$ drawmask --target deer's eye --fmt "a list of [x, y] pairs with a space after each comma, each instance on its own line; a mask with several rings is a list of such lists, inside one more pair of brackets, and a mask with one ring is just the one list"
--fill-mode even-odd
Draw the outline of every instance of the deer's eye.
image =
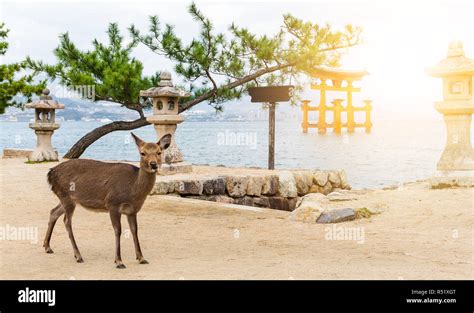
[[143, 152], [139, 153], [143, 156], [145, 156], [145, 153]]

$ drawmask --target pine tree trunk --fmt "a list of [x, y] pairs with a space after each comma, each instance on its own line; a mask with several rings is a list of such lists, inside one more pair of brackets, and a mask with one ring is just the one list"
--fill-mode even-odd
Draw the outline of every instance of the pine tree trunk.
[[93, 130], [88, 133], [76, 142], [69, 150], [64, 156], [64, 158], [72, 159], [75, 158], [79, 158], [89, 146], [102, 137], [112, 132], [117, 131], [122, 131], [131, 130], [145, 126], [149, 124], [144, 117], [136, 120], [128, 122], [126, 121], [117, 121], [104, 125]]

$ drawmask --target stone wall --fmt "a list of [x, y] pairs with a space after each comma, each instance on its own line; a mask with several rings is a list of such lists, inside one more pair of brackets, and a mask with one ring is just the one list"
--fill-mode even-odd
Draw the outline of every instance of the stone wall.
[[34, 150], [26, 149], [6, 148], [3, 150], [3, 154], [2, 157], [6, 159], [7, 158], [28, 158], [32, 152]]
[[210, 177], [202, 177], [187, 179], [178, 179], [171, 177], [162, 178], [157, 181], [151, 193], [153, 195], [175, 194], [184, 197], [211, 201], [270, 208], [289, 211], [293, 211], [299, 198], [309, 193], [321, 193], [326, 195], [335, 190], [342, 189], [350, 189], [345, 172], [341, 170], [321, 171], [295, 171], [283, 170], [272, 172], [275, 174], [257, 174], [247, 175], [241, 174]]

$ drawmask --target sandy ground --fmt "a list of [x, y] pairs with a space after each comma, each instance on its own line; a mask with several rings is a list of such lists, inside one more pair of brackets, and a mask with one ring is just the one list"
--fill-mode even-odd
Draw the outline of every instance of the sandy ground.
[[46, 183], [45, 173], [53, 164], [29, 165], [18, 159], [1, 160], [1, 181], [0, 226], [5, 231], [14, 227], [37, 227], [38, 234], [37, 243], [24, 240], [0, 240], [0, 279], [262, 279], [473, 279], [473, 204], [474, 198], [473, 189], [462, 188], [430, 190], [425, 182], [410, 183], [394, 190], [354, 191], [357, 200], [337, 204], [350, 207], [378, 206], [387, 208], [382, 214], [366, 219], [337, 224], [338, 229], [356, 228], [364, 232], [363, 244], [352, 240], [326, 240], [327, 235], [333, 225], [306, 224], [287, 221], [288, 212], [269, 210], [258, 212], [230, 209], [215, 203], [192, 204], [158, 196], [149, 196], [139, 216], [139, 234], [143, 252], [150, 264], [142, 265], [136, 263], [131, 236], [127, 236], [126, 218], [122, 220], [125, 229], [122, 242], [122, 258], [128, 269], [122, 270], [116, 269], [113, 262], [114, 252], [114, 236], [108, 215], [76, 208], [73, 223], [74, 234], [86, 263], [75, 263], [71, 246], [62, 219], [58, 220], [51, 242], [55, 254], [45, 254], [42, 244], [50, 211], [58, 202]]

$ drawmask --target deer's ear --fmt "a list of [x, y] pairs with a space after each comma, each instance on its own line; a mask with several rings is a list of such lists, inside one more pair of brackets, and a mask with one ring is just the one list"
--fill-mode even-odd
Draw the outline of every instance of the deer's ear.
[[131, 135], [135, 141], [136, 144], [139, 149], [144, 143], [144, 141], [137, 136], [132, 132]]
[[161, 150], [165, 150], [166, 149], [170, 146], [171, 140], [171, 136], [170, 134], [166, 134], [159, 140], [158, 145], [160, 146]]

